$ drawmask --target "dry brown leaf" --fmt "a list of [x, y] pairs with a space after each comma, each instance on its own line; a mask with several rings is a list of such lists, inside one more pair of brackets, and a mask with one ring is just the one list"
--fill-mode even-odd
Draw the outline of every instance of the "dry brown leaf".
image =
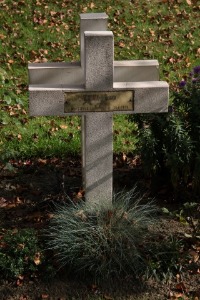
[[49, 295], [47, 294], [42, 294], [41, 297], [43, 299], [49, 299]]
[[199, 259], [199, 255], [196, 251], [192, 250], [190, 250], [189, 253], [192, 258], [192, 262], [197, 262]]
[[50, 15], [53, 16], [54, 16], [58, 13], [54, 11], [50, 11]]
[[6, 207], [7, 209], [14, 208], [16, 207], [16, 203], [8, 203]]
[[34, 258], [34, 262], [37, 266], [38, 265], [41, 263], [41, 258], [40, 260], [41, 256], [39, 252], [35, 254]]
[[91, 9], [95, 7], [95, 5], [92, 1], [92, 3], [89, 4], [91, 5], [89, 5]]
[[170, 63], [174, 64], [175, 60], [173, 57], [170, 57], [169, 60]]
[[28, 299], [27, 296], [23, 296], [25, 295], [21, 296], [20, 296], [19, 300], [27, 300]]
[[150, 34], [153, 36], [155, 36], [155, 31], [151, 29], [149, 29]]
[[18, 279], [17, 278], [16, 285], [18, 286], [22, 286], [23, 284], [22, 280]]
[[7, 37], [3, 34], [0, 34], [0, 39], [2, 39], [2, 40], [6, 38]]
[[18, 134], [17, 137], [19, 141], [22, 140], [22, 135], [20, 134]]
[[182, 293], [177, 292], [179, 293], [176, 292], [170, 292], [169, 297], [170, 300], [173, 300], [184, 299], [186, 299], [184, 300], [189, 299]]
[[[18, 244], [17, 246], [18, 248], [23, 250], [25, 248], [25, 244]], [[19, 279], [21, 279], [20, 277]]]
[[188, 5], [192, 5], [191, 1], [190, 0], [186, 0], [186, 1]]
[[39, 158], [38, 160], [38, 164], [39, 163], [44, 165], [47, 164], [47, 159], [43, 159]]
[[1, 197], [0, 198], [0, 207], [2, 208], [6, 206], [7, 206], [7, 202], [5, 198]]
[[62, 129], [67, 129], [69, 127], [67, 125], [63, 124], [62, 123], [59, 127]]
[[48, 215], [47, 213], [47, 217], [50, 219], [51, 219], [55, 216], [54, 215], [53, 213], [49, 213]]
[[182, 282], [181, 282], [177, 284], [175, 288], [178, 290], [186, 292], [184, 291], [187, 291], [187, 289], [184, 283]]
[[122, 48], [124, 48], [125, 47], [125, 43], [121, 41], [119, 43], [119, 47]]
[[123, 153], [123, 161], [126, 161], [127, 159], [127, 157], [125, 153]]

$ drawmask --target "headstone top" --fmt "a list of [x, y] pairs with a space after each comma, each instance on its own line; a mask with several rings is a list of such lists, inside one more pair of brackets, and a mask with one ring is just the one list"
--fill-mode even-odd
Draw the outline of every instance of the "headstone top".
[[97, 37], [97, 40], [99, 36], [113, 36], [113, 32], [111, 31], [85, 31], [84, 34], [86, 36], [93, 36]]
[[85, 34], [85, 88], [88, 90], [104, 91], [109, 90], [113, 88], [113, 77], [114, 69], [113, 71], [114, 51], [114, 40], [112, 31], [86, 31]]
[[114, 61], [114, 65], [117, 66], [122, 66], [131, 67], [135, 66], [133, 67], [140, 66], [138, 67], [145, 66], [143, 67], [155, 66], [153, 67], [157, 66], [158, 68], [159, 64], [157, 60], [125, 60], [123, 61]]
[[108, 19], [108, 15], [105, 13], [82, 13], [84, 14], [80, 14], [80, 18], [82, 19], [91, 20], [104, 19]]

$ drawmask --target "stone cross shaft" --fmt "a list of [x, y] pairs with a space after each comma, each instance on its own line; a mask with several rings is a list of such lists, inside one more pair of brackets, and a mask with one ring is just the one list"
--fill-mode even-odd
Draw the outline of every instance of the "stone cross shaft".
[[35, 116], [57, 116], [82, 115], [82, 170], [86, 201], [92, 204], [102, 201], [112, 201], [113, 184], [112, 186], [113, 174], [113, 113], [123, 114], [146, 113], [158, 113], [167, 112], [168, 107], [169, 87], [166, 82], [159, 81], [159, 73], [157, 60], [152, 60], [114, 61], [114, 42], [113, 33], [107, 30], [107, 26], [108, 16], [104, 13], [93, 13], [89, 14], [81, 14], [80, 41], [81, 39], [81, 62], [64, 63], [29, 63], [29, 101], [30, 115]]

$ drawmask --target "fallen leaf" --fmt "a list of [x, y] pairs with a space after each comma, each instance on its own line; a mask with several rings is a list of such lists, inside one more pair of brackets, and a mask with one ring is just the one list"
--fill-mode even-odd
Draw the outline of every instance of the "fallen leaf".
[[18, 286], [22, 286], [23, 284], [22, 280], [18, 279], [17, 278], [16, 285]]
[[123, 161], [126, 161], [127, 159], [127, 157], [125, 153], [123, 153]]
[[7, 206], [7, 202], [5, 198], [1, 197], [0, 198], [0, 208], [2, 208], [6, 206]]
[[169, 299], [172, 300], [184, 300], [182, 299], [186, 300], [189, 299], [182, 293], [176, 292], [172, 292], [172, 290], [169, 294]]
[[48, 299], [49, 297], [49, 295], [47, 294], [42, 294], [41, 297], [43, 299]]
[[0, 39], [2, 39], [2, 40], [6, 38], [7, 37], [3, 34], [0, 34]]
[[155, 36], [155, 31], [151, 29], [149, 29], [150, 34], [153, 36]]
[[190, 249], [189, 254], [192, 258], [193, 263], [194, 262], [197, 262], [199, 259], [199, 255], [196, 251], [192, 250], [191, 251]]
[[50, 219], [51, 219], [55, 216], [54, 215], [53, 213], [49, 213], [48, 215], [47, 213], [47, 217]]
[[47, 159], [40, 159], [39, 157], [38, 162], [39, 163], [43, 165], [46, 165], [47, 163]]
[[27, 296], [23, 296], [25, 295], [21, 296], [20, 296], [19, 300], [27, 300], [28, 299]]
[[175, 299], [179, 299], [179, 298], [183, 299], [184, 296], [183, 293], [174, 293], [174, 295]]
[[16, 203], [9, 203], [6, 205], [6, 209], [15, 208], [16, 207]]
[[175, 288], [177, 289], [175, 290], [178, 290], [182, 292], [184, 291], [185, 293], [187, 290], [187, 289], [184, 283], [182, 282], [181, 282], [177, 284]]
[[54, 11], [50, 11], [50, 15], [53, 16], [54, 16], [58, 13]]
[[67, 129], [68, 127], [68, 126], [63, 124], [62, 126], [62, 123], [59, 127], [62, 129]]
[[18, 134], [17, 137], [19, 141], [22, 140], [22, 135], [20, 134]]
[[[23, 250], [25, 248], [25, 244], [18, 244], [17, 246], [18, 248]], [[21, 279], [20, 277], [19, 279]]]
[[119, 42], [119, 47], [122, 48], [124, 48], [125, 47], [125, 43], [122, 41]]
[[173, 64], [175, 61], [175, 60], [172, 56], [170, 59], [169, 57], [169, 62]]
[[95, 5], [92, 1], [92, 3], [90, 3], [90, 7], [91, 9], [95, 7]]
[[34, 262], [37, 266], [38, 265], [41, 263], [41, 258], [40, 260], [41, 256], [39, 252], [35, 254], [34, 258]]
[[186, 0], [186, 1], [188, 5], [192, 5], [191, 1], [190, 0]]

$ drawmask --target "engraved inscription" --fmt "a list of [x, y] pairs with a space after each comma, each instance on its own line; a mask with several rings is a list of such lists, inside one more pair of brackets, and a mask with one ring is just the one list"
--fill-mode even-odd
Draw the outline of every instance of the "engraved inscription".
[[65, 92], [64, 95], [65, 100], [64, 107], [64, 112], [68, 113], [71, 112], [100, 112], [123, 111], [132, 111], [134, 108], [134, 91], [116, 91], [114, 92]]

